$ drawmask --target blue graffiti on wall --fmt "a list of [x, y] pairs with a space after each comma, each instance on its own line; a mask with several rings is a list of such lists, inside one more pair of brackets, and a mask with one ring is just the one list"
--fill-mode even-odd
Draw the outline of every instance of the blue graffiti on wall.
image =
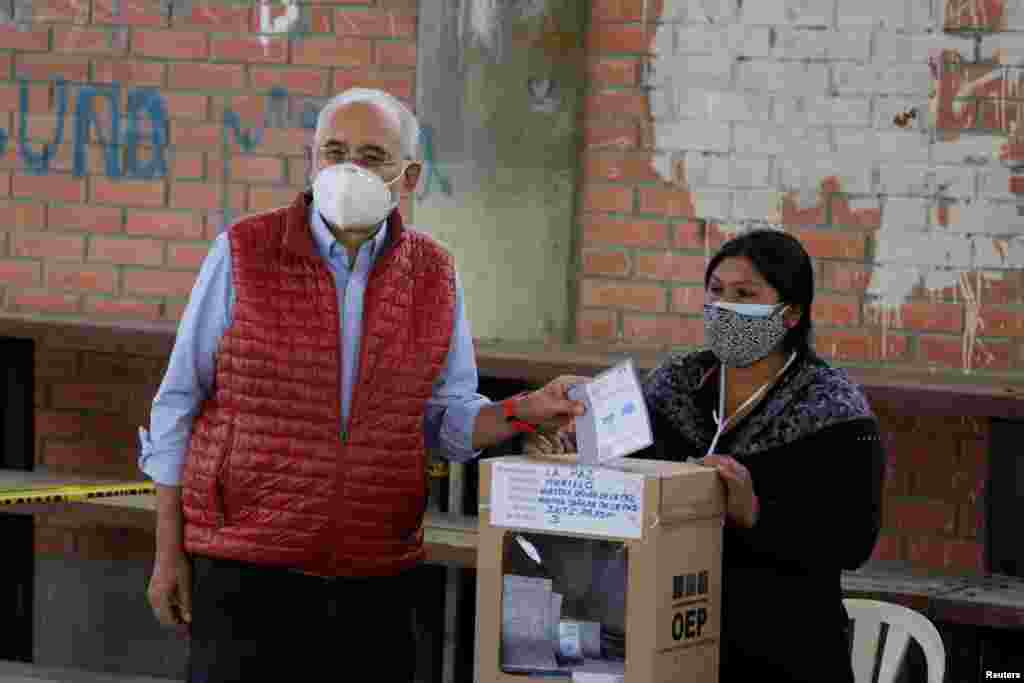
[[420, 145], [423, 157], [426, 176], [423, 182], [423, 191], [416, 197], [421, 200], [429, 196], [435, 178], [442, 193], [448, 196], [452, 196], [452, 188], [450, 180], [436, 161], [433, 139], [433, 129], [427, 125], [423, 125], [420, 130]]
[[[73, 175], [80, 177], [87, 174], [87, 155], [90, 136], [94, 134], [104, 153], [104, 174], [113, 179], [123, 178], [150, 179], [165, 177], [167, 173], [166, 150], [169, 144], [167, 106], [159, 91], [153, 88], [134, 88], [129, 91], [124, 117], [120, 110], [122, 85], [115, 83], [108, 85], [87, 84], [78, 86], [73, 127]], [[42, 175], [49, 173], [55, 151], [64, 141], [70, 89], [66, 80], [58, 79], [56, 83], [56, 121], [52, 141], [43, 144], [40, 151], [33, 150], [28, 139], [29, 90], [27, 81], [21, 79], [19, 93], [19, 123], [18, 152], [27, 172]], [[229, 145], [233, 133], [234, 141], [244, 152], [252, 152], [262, 143], [265, 127], [249, 131], [243, 128], [240, 115], [226, 107], [223, 117], [224, 141]], [[269, 95], [271, 112], [280, 109], [280, 104], [288, 99], [287, 91], [276, 87]], [[96, 100], [105, 99], [109, 112], [109, 128], [104, 129], [97, 111]], [[141, 161], [139, 151], [142, 143], [152, 147], [152, 158], [145, 162]], [[6, 131], [0, 130], [0, 154], [5, 152], [9, 137]], [[119, 152], [122, 148], [126, 151], [123, 166]]]
[[[73, 175], [80, 178], [88, 173], [88, 153], [90, 140], [95, 139], [103, 152], [104, 174], [111, 179], [127, 178], [148, 180], [162, 178], [168, 174], [169, 119], [166, 101], [156, 88], [138, 87], [128, 89], [124, 113], [121, 108], [123, 86], [118, 83], [77, 85], [71, 134], [66, 136], [66, 121], [72, 96], [70, 83], [59, 78], [55, 80], [56, 102], [56, 117], [52, 139], [35, 149], [28, 132], [29, 82], [23, 79], [19, 80], [19, 120], [17, 146], [19, 157], [28, 173], [42, 175], [49, 174], [56, 150], [70, 137], [72, 143]], [[236, 146], [244, 153], [254, 153], [263, 143], [267, 128], [298, 127], [313, 131], [321, 105], [320, 98], [291, 98], [283, 88], [273, 88], [269, 93], [262, 126], [246, 129], [239, 114], [230, 107], [225, 107], [222, 119], [222, 154], [225, 182], [230, 176], [230, 151]], [[421, 200], [430, 195], [435, 185], [444, 195], [452, 196], [452, 183], [436, 161], [432, 129], [424, 124], [420, 136], [425, 175], [422, 192], [417, 197]], [[222, 223], [230, 223], [232, 210], [226, 181], [222, 195]], [[6, 130], [0, 129], [0, 156], [6, 152], [10, 137]], [[110, 124], [105, 126], [100, 117], [98, 102], [103, 104]], [[141, 153], [143, 147], [150, 148], [149, 158], [144, 160]]]

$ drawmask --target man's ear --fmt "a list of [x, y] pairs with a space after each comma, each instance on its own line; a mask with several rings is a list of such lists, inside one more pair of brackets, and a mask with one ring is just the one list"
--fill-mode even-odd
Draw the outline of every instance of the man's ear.
[[419, 162], [411, 162], [404, 173], [403, 180], [400, 182], [403, 189], [407, 192], [413, 192], [417, 186], [419, 181], [422, 169], [422, 164]]

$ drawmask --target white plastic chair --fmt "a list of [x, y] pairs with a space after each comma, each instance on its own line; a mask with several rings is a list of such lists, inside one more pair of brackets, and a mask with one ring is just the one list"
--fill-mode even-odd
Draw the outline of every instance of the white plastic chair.
[[874, 600], [849, 598], [842, 600], [850, 617], [854, 621], [852, 655], [855, 683], [876, 683], [871, 679], [877, 659], [882, 622], [889, 625], [879, 669], [877, 683], [893, 683], [907, 650], [910, 637], [915, 638], [926, 656], [928, 683], [942, 683], [945, 675], [946, 659], [944, 644], [935, 626], [923, 615], [909, 608], [896, 604]]

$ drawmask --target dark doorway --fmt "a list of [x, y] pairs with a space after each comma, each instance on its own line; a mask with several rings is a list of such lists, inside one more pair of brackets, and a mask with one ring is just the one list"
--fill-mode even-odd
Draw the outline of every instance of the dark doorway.
[[[0, 563], [0, 622], [5, 624], [6, 637], [0, 639], [0, 659], [31, 662], [33, 651], [34, 554], [34, 527], [32, 515], [0, 513], [0, 537], [4, 542], [4, 561]], [[0, 469], [15, 470], [32, 470], [34, 463], [34, 343], [30, 340], [0, 337]]]

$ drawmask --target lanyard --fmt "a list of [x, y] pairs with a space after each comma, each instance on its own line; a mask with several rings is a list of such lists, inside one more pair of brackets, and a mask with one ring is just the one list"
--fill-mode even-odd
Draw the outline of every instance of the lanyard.
[[734, 414], [725, 419], [726, 366], [722, 364], [720, 368], [719, 407], [717, 411], [713, 410], [712, 414], [717, 427], [715, 435], [705, 456], [712, 455], [725, 428], [735, 416], [741, 414], [743, 410], [760, 398], [779, 378], [792, 364], [798, 355], [795, 350], [790, 356], [786, 363], [774, 377], [764, 384], [739, 406]]

